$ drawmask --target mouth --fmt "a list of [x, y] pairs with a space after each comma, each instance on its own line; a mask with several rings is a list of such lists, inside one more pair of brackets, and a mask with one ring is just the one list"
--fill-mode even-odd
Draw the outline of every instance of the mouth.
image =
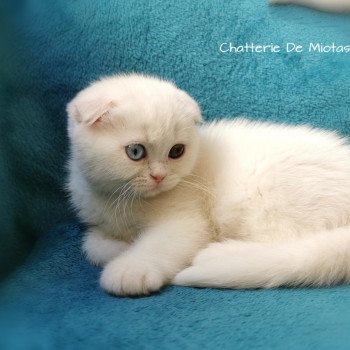
[[146, 198], [153, 197], [160, 193], [161, 192], [162, 192], [159, 188], [158, 186], [147, 190], [142, 193], [142, 196]]
[[144, 197], [153, 197], [158, 194], [162, 192], [164, 192], [171, 189], [172, 188], [166, 185], [168, 184], [158, 183], [154, 183], [154, 184], [144, 191], [143, 194]]
[[175, 183], [172, 181], [166, 181], [168, 182], [154, 183], [150, 183], [148, 187], [142, 191], [141, 195], [146, 198], [149, 197], [153, 197], [163, 192], [167, 192], [167, 191], [171, 190], [176, 187], [177, 183]]

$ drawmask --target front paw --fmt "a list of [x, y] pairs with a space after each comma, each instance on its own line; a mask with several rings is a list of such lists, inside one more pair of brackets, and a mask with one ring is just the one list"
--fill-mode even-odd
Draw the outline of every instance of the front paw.
[[160, 271], [160, 269], [149, 263], [136, 258], [123, 257], [121, 258], [117, 258], [106, 265], [102, 273], [100, 280], [100, 284], [103, 289], [109, 293], [121, 296], [134, 296], [147, 295], [158, 290], [165, 284], [166, 280], [165, 276]]

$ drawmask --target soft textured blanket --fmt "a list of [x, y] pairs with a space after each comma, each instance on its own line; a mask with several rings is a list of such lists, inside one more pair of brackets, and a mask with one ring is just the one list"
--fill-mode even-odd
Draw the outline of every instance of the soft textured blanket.
[[[23, 321], [6, 334], [19, 346], [23, 348], [73, 348], [101, 346], [105, 348], [177, 348], [181, 347], [266, 348], [297, 347], [346, 348], [349, 340], [350, 308], [348, 287], [324, 289], [238, 292], [169, 288], [158, 295], [139, 299], [118, 299], [102, 294], [97, 285], [98, 271], [83, 261], [78, 249], [80, 232], [76, 226], [65, 226], [46, 234], [48, 229], [73, 217], [64, 192], [65, 165], [68, 149], [67, 145], [65, 105], [78, 90], [101, 75], [134, 71], [158, 75], [173, 80], [200, 102], [206, 120], [216, 117], [245, 115], [254, 118], [292, 123], [304, 123], [334, 129], [346, 135], [350, 135], [350, 53], [344, 52], [350, 44], [350, 24], [348, 16], [338, 16], [295, 7], [268, 7], [266, 0], [213, 0], [203, 1], [179, 0], [175, 2], [166, 0], [79, 0], [75, 1], [33, 0], [23, 1], [3, 0], [0, 5], [0, 267], [2, 275], [7, 274], [30, 254], [30, 258], [4, 282], [4, 289], [16, 291], [11, 299], [17, 306]], [[226, 52], [231, 47], [246, 45], [280, 45], [280, 51], [254, 52]], [[295, 51], [287, 53], [287, 43]], [[298, 45], [303, 47], [303, 52], [296, 52]]]
[[[136, 298], [115, 298], [105, 294], [98, 286], [98, 270], [87, 263], [80, 253], [80, 233], [78, 225], [67, 225], [58, 228], [41, 238], [27, 262], [8, 281], [4, 294], [11, 304], [4, 310], [0, 310], [0, 349], [93, 349], [271, 349], [333, 349], [348, 349], [350, 342], [350, 288], [346, 286], [327, 289], [291, 289], [248, 291], [231, 291], [170, 287], [150, 297]], [[16, 310], [9, 314], [8, 309]]]

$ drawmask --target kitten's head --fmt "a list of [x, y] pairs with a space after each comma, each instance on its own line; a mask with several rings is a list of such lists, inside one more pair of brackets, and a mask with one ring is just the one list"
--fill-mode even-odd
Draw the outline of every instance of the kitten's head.
[[94, 83], [79, 93], [67, 106], [67, 111], [69, 116], [68, 129], [72, 147], [72, 162], [78, 162], [87, 179], [101, 189], [109, 192], [123, 186], [144, 197], [151, 197], [175, 187], [181, 179], [191, 173], [197, 157], [199, 139], [195, 123], [201, 122], [201, 114], [197, 103], [183, 91], [176, 88], [172, 83], [149, 77], [134, 74], [123, 76], [116, 76], [103, 79]]

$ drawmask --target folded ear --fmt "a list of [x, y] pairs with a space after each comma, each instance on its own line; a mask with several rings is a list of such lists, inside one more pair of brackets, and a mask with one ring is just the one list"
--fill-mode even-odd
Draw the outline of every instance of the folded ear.
[[112, 100], [105, 96], [97, 95], [92, 95], [88, 93], [83, 93], [88, 91], [81, 91], [67, 106], [67, 112], [69, 117], [75, 119], [79, 123], [83, 123], [90, 126], [97, 124], [95, 123], [105, 122], [109, 121], [108, 115], [111, 109], [116, 106]]
[[181, 101], [183, 108], [186, 112], [186, 114], [187, 114], [192, 117], [194, 122], [197, 123], [202, 123], [203, 121], [200, 108], [196, 101], [188, 94], [182, 90], [178, 89], [179, 96], [179, 100]]

